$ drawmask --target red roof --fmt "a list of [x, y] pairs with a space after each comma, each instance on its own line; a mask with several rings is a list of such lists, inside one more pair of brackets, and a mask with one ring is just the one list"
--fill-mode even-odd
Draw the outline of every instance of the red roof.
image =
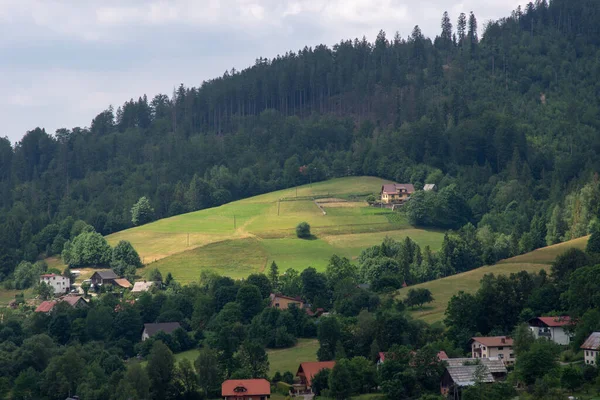
[[549, 327], [559, 327], [563, 326], [570, 325], [572, 322], [569, 316], [561, 316], [557, 317], [541, 317], [533, 318], [540, 321]]
[[265, 396], [270, 396], [271, 392], [270, 387], [270, 383], [264, 379], [248, 379], [244, 380], [227, 380], [222, 383], [222, 397]]
[[[81, 296], [66, 296], [61, 299], [61, 300], [71, 305], [71, 306], [75, 306], [82, 298]], [[83, 301], [85, 301], [84, 299]]]
[[445, 351], [441, 350], [443, 351], [438, 352], [437, 356], [439, 361], [444, 360], [449, 359], [449, 358]]
[[296, 376], [303, 372], [305, 377], [307, 386], [311, 387], [311, 381], [314, 376], [319, 372], [324, 369], [332, 369], [335, 365], [335, 361], [328, 361], [324, 362], [307, 362], [301, 363], [298, 370]]
[[35, 312], [42, 312], [47, 313], [45, 312], [50, 312], [56, 304], [56, 301], [44, 301], [36, 308]]
[[380, 352], [378, 353], [379, 357], [379, 361], [382, 362], [386, 361], [385, 360], [385, 357], [386, 353], [384, 352]]
[[494, 347], [513, 346], [513, 339], [509, 337], [505, 336], [496, 336], [494, 337], [474, 337], [470, 340], [476, 341], [488, 347]]

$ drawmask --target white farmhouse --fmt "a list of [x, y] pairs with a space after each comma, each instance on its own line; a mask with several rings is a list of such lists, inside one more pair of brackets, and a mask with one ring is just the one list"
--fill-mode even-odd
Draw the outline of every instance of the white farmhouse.
[[61, 275], [51, 274], [45, 274], [40, 276], [40, 283], [44, 282], [45, 283], [50, 286], [54, 288], [54, 294], [57, 295], [68, 293], [70, 289], [70, 278]]
[[560, 345], [568, 345], [571, 339], [571, 335], [568, 329], [572, 322], [569, 316], [560, 316], [556, 317], [538, 317], [531, 319], [528, 323], [531, 330], [536, 339], [541, 338], [545, 338], [554, 342]]
[[600, 332], [593, 332], [586, 340], [581, 347], [584, 352], [584, 356], [585, 364], [596, 365], [596, 360], [600, 352]]

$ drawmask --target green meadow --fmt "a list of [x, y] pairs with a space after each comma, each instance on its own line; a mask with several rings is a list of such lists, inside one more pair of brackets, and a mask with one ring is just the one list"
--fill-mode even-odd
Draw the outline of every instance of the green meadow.
[[[185, 284], [198, 279], [202, 271], [213, 271], [236, 278], [242, 278], [253, 272], [261, 272], [274, 261], [284, 270], [290, 268], [301, 270], [311, 266], [319, 270], [324, 270], [330, 257], [335, 254], [353, 259], [357, 257], [364, 248], [380, 243], [387, 235], [400, 241], [408, 236], [423, 246], [429, 245], [434, 251], [440, 249], [443, 238], [443, 231], [414, 229], [403, 215], [386, 209], [371, 207], [365, 202], [366, 195], [378, 193], [385, 180], [373, 177], [348, 177], [277, 191], [230, 203], [222, 206], [176, 216], [109, 235], [107, 239], [112, 246], [120, 240], [129, 240], [141, 256], [147, 268], [158, 268], [162, 273], [171, 272], [176, 279]], [[313, 238], [306, 240], [295, 237], [295, 225], [304, 221], [310, 224]], [[318, 200], [321, 208], [313, 200]]]
[[522, 271], [533, 272], [539, 272], [542, 268], [549, 272], [552, 263], [556, 257], [570, 248], [584, 249], [587, 243], [588, 237], [584, 237], [551, 246], [541, 248], [529, 253], [501, 261], [494, 265], [481, 267], [471, 271], [401, 289], [397, 294], [400, 299], [405, 298], [409, 288], [428, 288], [432, 293], [434, 301], [424, 307], [412, 311], [413, 317], [418, 318], [430, 323], [443, 321], [446, 307], [452, 296], [460, 291], [472, 293], [476, 292], [480, 286], [480, 282], [485, 274], [506, 275]]

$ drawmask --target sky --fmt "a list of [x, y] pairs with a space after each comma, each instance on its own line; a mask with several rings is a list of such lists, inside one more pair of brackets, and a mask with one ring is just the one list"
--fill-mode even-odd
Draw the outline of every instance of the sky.
[[14, 144], [29, 130], [40, 127], [53, 134], [57, 128], [88, 127], [93, 117], [111, 105], [117, 107], [130, 99], [146, 94], [150, 98], [159, 93], [171, 95], [175, 87], [182, 83], [187, 87], [196, 86], [233, 68], [239, 70], [249, 66], [259, 57], [271, 58], [290, 50], [296, 51], [306, 46], [321, 44], [333, 45], [341, 40], [365, 36], [372, 42], [381, 28], [391, 40], [396, 31], [406, 38], [417, 24], [425, 35], [434, 38], [440, 31], [440, 20], [444, 11], [448, 11], [454, 25], [460, 13], [474, 11], [481, 29], [486, 21], [508, 16], [520, 2], [516, 0], [196, 0], [0, 0], [0, 137], [7, 136]]

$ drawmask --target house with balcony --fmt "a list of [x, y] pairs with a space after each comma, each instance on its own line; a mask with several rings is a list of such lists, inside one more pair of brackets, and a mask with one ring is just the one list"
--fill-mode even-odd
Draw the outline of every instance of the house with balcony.
[[397, 184], [386, 184], [382, 186], [380, 194], [381, 198], [381, 202], [385, 204], [390, 204], [401, 203], [407, 200], [415, 191], [413, 184]]
[[536, 339], [541, 338], [545, 338], [554, 342], [560, 345], [567, 345], [570, 343], [572, 335], [569, 329], [572, 326], [573, 322], [569, 316], [559, 316], [557, 317], [537, 317], [530, 320], [528, 322], [529, 327]]
[[483, 358], [496, 358], [502, 360], [507, 365], [513, 365], [516, 359], [513, 350], [513, 339], [506, 336], [496, 336], [492, 337], [473, 337], [471, 340], [472, 358], [478, 359]]

